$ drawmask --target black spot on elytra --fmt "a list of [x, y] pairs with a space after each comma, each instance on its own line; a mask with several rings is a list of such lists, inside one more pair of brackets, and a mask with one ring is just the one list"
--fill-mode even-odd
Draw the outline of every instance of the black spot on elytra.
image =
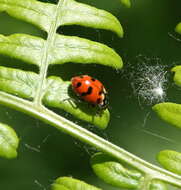
[[93, 88], [90, 86], [87, 91], [87, 92], [82, 93], [81, 96], [83, 96], [90, 95], [92, 92]]
[[99, 94], [100, 95], [104, 92], [102, 91], [100, 91]]
[[76, 88], [78, 88], [83, 84], [80, 82], [78, 82], [76, 86]]
[[80, 96], [84, 96], [88, 95], [84, 92], [80, 94], [82, 95]]
[[97, 104], [100, 104], [101, 102], [101, 98], [98, 98], [97, 100]]
[[93, 81], [97, 80], [95, 78], [91, 78], [92, 82]]
[[91, 86], [88, 88], [87, 95], [90, 95], [92, 92], [93, 88]]

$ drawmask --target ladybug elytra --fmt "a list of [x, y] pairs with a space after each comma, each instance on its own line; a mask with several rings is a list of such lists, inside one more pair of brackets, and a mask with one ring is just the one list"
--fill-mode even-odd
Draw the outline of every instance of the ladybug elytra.
[[104, 87], [102, 83], [98, 80], [90, 76], [86, 75], [79, 75], [81, 76], [76, 76], [71, 79], [72, 88], [73, 90], [76, 94], [78, 96], [83, 100], [91, 104], [96, 106], [96, 105], [101, 109], [106, 109], [108, 104], [107, 99], [107, 92]]

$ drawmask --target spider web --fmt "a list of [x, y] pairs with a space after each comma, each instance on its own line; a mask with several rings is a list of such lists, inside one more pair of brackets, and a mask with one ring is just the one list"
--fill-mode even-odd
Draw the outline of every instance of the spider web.
[[[167, 92], [168, 87], [173, 84], [169, 81], [170, 77], [169, 73], [170, 69], [173, 65], [167, 66], [169, 65], [164, 65], [160, 58], [155, 57], [149, 58], [142, 55], [138, 55], [140, 56], [137, 56], [133, 64], [133, 62], [129, 63], [126, 67], [127, 67], [123, 72], [123, 77], [127, 79], [129, 84], [131, 87], [131, 94], [132, 94], [130, 98], [136, 98], [141, 108], [143, 109], [147, 106], [152, 106], [158, 103], [168, 101]], [[147, 125], [148, 122], [150, 122], [152, 116], [150, 111], [147, 112], [144, 116], [142, 126], [138, 127], [134, 127], [135, 129], [159, 139], [166, 141], [175, 145], [176, 145], [180, 144], [178, 142], [169, 137], [165, 134], [164, 135], [159, 133], [156, 128], [150, 128], [149, 124]]]
[[168, 66], [163, 65], [160, 59], [158, 58], [149, 58], [142, 56], [138, 56], [137, 59], [136, 64], [128, 66], [129, 74], [126, 74], [129, 76], [127, 76], [130, 82], [132, 90], [133, 90], [133, 95], [136, 96], [139, 102], [140, 106], [147, 105], [153, 105], [158, 103], [163, 102], [167, 99], [166, 92], [168, 84], [168, 73], [167, 68]]

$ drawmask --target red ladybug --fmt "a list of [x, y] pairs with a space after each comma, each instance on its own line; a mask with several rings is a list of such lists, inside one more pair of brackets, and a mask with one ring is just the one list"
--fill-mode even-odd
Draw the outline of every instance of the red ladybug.
[[107, 97], [107, 93], [102, 83], [98, 80], [90, 76], [86, 75], [82, 75], [80, 76], [76, 76], [71, 79], [72, 88], [73, 90], [76, 94], [78, 96], [83, 100], [91, 104], [96, 106], [96, 105], [101, 109], [106, 109], [108, 104]]

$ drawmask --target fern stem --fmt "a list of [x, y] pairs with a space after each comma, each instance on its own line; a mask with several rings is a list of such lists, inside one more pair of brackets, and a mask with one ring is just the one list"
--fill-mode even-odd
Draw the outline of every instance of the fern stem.
[[65, 0], [59, 0], [59, 1], [56, 7], [55, 14], [55, 19], [50, 28], [45, 46], [43, 50], [43, 55], [41, 61], [39, 75], [40, 78], [38, 79], [40, 80], [39, 85], [37, 89], [36, 95], [34, 99], [34, 104], [37, 105], [41, 105], [41, 101], [45, 91], [44, 88], [46, 80], [48, 67], [49, 65], [48, 55], [49, 50], [53, 47], [54, 41], [56, 35], [56, 31], [58, 27], [58, 13], [62, 11], [61, 10], [62, 6], [64, 6]]
[[86, 143], [95, 147], [101, 151], [105, 152], [123, 162], [124, 162], [141, 171], [147, 175], [152, 176], [153, 179], [159, 179], [169, 183], [176, 186], [181, 187], [181, 176], [179, 176], [149, 163], [139, 158], [119, 147], [109, 142], [87, 130], [62, 117], [42, 106], [38, 106], [30, 102], [3, 92], [0, 92], [0, 104], [2, 104], [20, 111], [35, 117], [47, 123], [68, 134]]

